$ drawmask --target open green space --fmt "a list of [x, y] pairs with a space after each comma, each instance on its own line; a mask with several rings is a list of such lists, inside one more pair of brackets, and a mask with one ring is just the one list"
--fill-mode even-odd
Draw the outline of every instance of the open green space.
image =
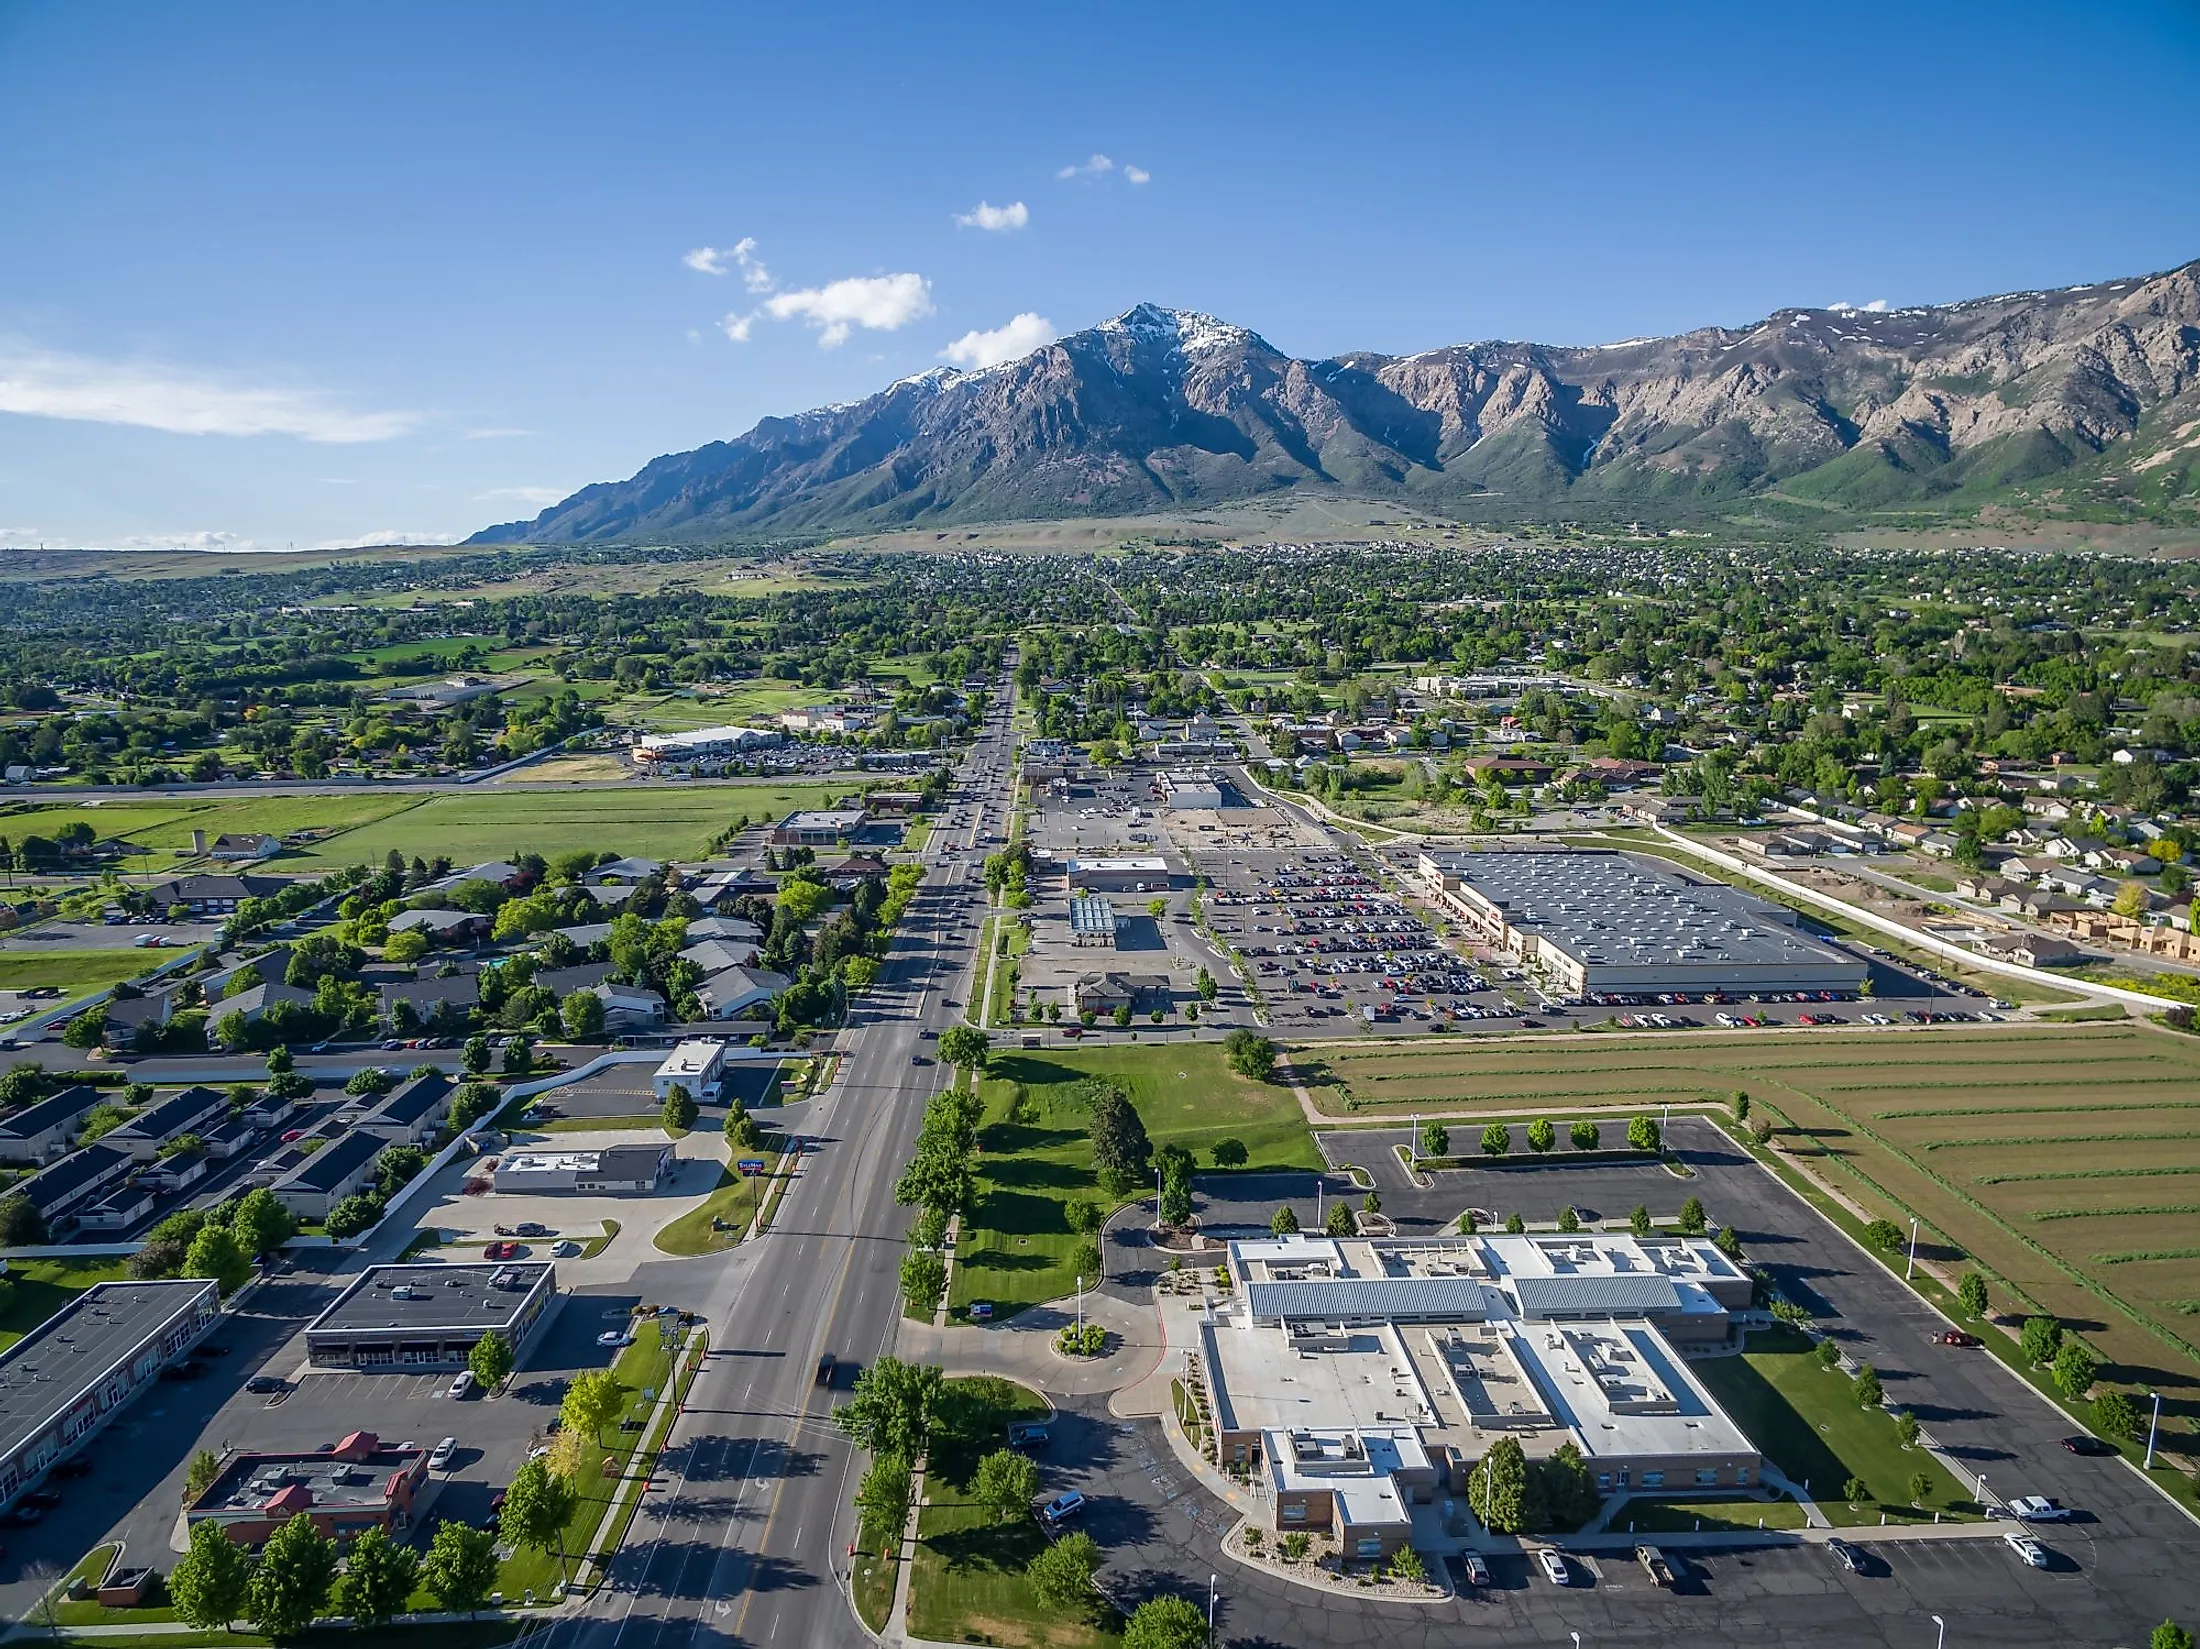
[[[524, 1621], [488, 1617], [471, 1621], [401, 1622], [379, 1630], [376, 1637], [400, 1641], [408, 1649], [487, 1649], [514, 1641], [527, 1628]], [[249, 1632], [193, 1631], [74, 1635], [63, 1629], [51, 1641], [81, 1649], [269, 1649], [272, 1640]], [[351, 1627], [314, 1627], [284, 1642], [287, 1649], [360, 1649], [361, 1635]], [[132, 1620], [150, 1613], [132, 1612]]]
[[1789, 1498], [1770, 1501], [1704, 1499], [1695, 1501], [1684, 1496], [1631, 1497], [1606, 1525], [1615, 1533], [1666, 1534], [1705, 1531], [1802, 1529], [1808, 1522], [1800, 1505]]
[[7, 1267], [5, 1301], [0, 1303], [0, 1351], [40, 1325], [85, 1290], [98, 1283], [125, 1280], [125, 1258], [104, 1256], [84, 1259], [20, 1259], [11, 1261]]
[[396, 813], [327, 840], [282, 862], [308, 872], [347, 864], [378, 863], [392, 850], [408, 858], [446, 855], [461, 866], [530, 851], [549, 856], [587, 848], [662, 859], [700, 856], [712, 838], [745, 812], [752, 820], [825, 805], [836, 792], [825, 786], [752, 785], [639, 785], [613, 790], [569, 790], [556, 793], [498, 789], [431, 795]]
[[[0, 814], [0, 831], [18, 840], [28, 834], [51, 836], [71, 824], [86, 824], [101, 840], [116, 839], [144, 850], [143, 855], [123, 861], [122, 868], [129, 873], [169, 873], [174, 856], [189, 854], [195, 829], [211, 838], [224, 833], [286, 835], [311, 830], [339, 832], [355, 829], [413, 807], [417, 798], [402, 792], [369, 792], [352, 795], [256, 795], [227, 798], [179, 797], [173, 801], [18, 805]], [[263, 868], [287, 870], [290, 860], [282, 857]]]
[[52, 986], [69, 997], [109, 987], [119, 981], [130, 979], [176, 957], [177, 953], [168, 949], [68, 950], [60, 949], [0, 950], [0, 991]]
[[760, 1152], [767, 1165], [764, 1174], [742, 1177], [730, 1165], [722, 1166], [720, 1184], [703, 1203], [672, 1221], [655, 1235], [654, 1244], [662, 1252], [685, 1257], [721, 1252], [743, 1241], [780, 1169], [780, 1157], [776, 1148]]
[[1075, 1287], [1075, 1253], [1085, 1243], [1068, 1226], [1067, 1206], [1078, 1199], [1108, 1205], [1093, 1171], [1087, 1103], [1079, 1086], [1092, 1077], [1117, 1085], [1129, 1096], [1154, 1144], [1181, 1144], [1206, 1168], [1216, 1141], [1233, 1137], [1247, 1146], [1249, 1169], [1316, 1168], [1321, 1162], [1294, 1098], [1286, 1087], [1252, 1082], [1229, 1070], [1218, 1042], [1128, 1045], [1073, 1052], [1012, 1052], [995, 1056], [979, 1089], [985, 1112], [979, 1133], [978, 1204], [961, 1229], [950, 1297], [951, 1308], [982, 1299], [1009, 1309], [1069, 1295]]
[[[1880, 1518], [1978, 1515], [1977, 1503], [1924, 1448], [1902, 1449], [1891, 1413], [1877, 1406], [1861, 1406], [1853, 1397], [1850, 1374], [1821, 1366], [1809, 1336], [1782, 1326], [1750, 1335], [1742, 1355], [1693, 1360], [1690, 1371], [1783, 1474], [1807, 1492], [1833, 1523], [1876, 1523]], [[1851, 1505], [1842, 1499], [1842, 1488], [1853, 1477], [1869, 1485], [1870, 1497]], [[1929, 1493], [1912, 1506], [1908, 1479], [1920, 1472], [1933, 1479]]]
[[1002, 1522], [969, 1499], [979, 1456], [1000, 1444], [1011, 1421], [1044, 1417], [1049, 1411], [1044, 1399], [1020, 1385], [993, 1376], [946, 1381], [948, 1402], [959, 1411], [952, 1441], [935, 1441], [928, 1462], [925, 1505], [919, 1513], [918, 1540], [910, 1576], [909, 1627], [913, 1636], [933, 1641], [997, 1644], [1009, 1649], [1092, 1649], [1120, 1640], [1090, 1619], [1066, 1618], [1038, 1602], [1024, 1577], [1025, 1568], [1047, 1543], [1034, 1517], [1026, 1515]]

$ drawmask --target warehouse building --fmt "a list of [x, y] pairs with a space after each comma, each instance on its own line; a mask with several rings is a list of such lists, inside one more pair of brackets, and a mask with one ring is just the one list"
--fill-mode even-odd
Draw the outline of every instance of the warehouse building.
[[1857, 992], [1868, 972], [1865, 961], [1801, 931], [1793, 912], [1721, 884], [1701, 884], [1623, 854], [1605, 851], [1422, 852], [1417, 869], [1431, 896], [1482, 940], [1539, 967], [1556, 991], [1575, 996], [1653, 996], [1672, 993], [1745, 995], [1784, 991]]
[[1333, 1530], [1353, 1561], [1384, 1559], [1412, 1539], [1412, 1506], [1464, 1493], [1470, 1469], [1500, 1438], [1513, 1437], [1533, 1460], [1573, 1444], [1601, 1491], [1755, 1487], [1764, 1470], [1760, 1452], [1689, 1373], [1674, 1340], [1724, 1343], [1732, 1310], [1748, 1305], [1749, 1278], [1707, 1242], [1604, 1237], [1473, 1237], [1402, 1240], [1297, 1236], [1230, 1243], [1231, 1298], [1199, 1328], [1201, 1367], [1213, 1408], [1220, 1463], [1265, 1476], [1273, 1528]]
[[1175, 811], [1220, 809], [1224, 805], [1225, 793], [1221, 774], [1207, 768], [1192, 767], [1167, 770], [1158, 777], [1157, 786], [1168, 806]]
[[494, 1330], [505, 1338], [517, 1358], [556, 1297], [555, 1267], [543, 1261], [472, 1265], [377, 1265], [364, 1272], [307, 1329], [308, 1360], [315, 1367], [377, 1371], [463, 1368], [482, 1334]]
[[95, 1284], [0, 1355], [0, 1507], [10, 1503], [156, 1381], [161, 1369], [181, 1358], [219, 1316], [219, 1291], [214, 1281], [183, 1280]]
[[499, 1193], [610, 1195], [653, 1193], [676, 1172], [676, 1155], [672, 1144], [639, 1143], [583, 1150], [507, 1150], [493, 1173], [494, 1189]]
[[214, 1483], [184, 1510], [188, 1527], [212, 1522], [236, 1545], [257, 1548], [293, 1517], [303, 1513], [323, 1537], [346, 1543], [375, 1528], [391, 1534], [409, 1525], [413, 1505], [428, 1480], [429, 1449], [417, 1443], [384, 1444], [375, 1433], [355, 1430], [330, 1447], [310, 1452], [231, 1450], [222, 1457]]

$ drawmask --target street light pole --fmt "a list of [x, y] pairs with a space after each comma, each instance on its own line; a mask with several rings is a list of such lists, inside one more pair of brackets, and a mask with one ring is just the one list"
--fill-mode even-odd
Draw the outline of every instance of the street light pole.
[[1936, 1626], [1936, 1649], [1944, 1649], [1945, 1639], [1945, 1619], [1937, 1614], [1930, 1617]]
[[1082, 1303], [1083, 1279], [1080, 1273], [1076, 1279], [1076, 1309], [1078, 1333], [1081, 1341], [1083, 1323], [1082, 1318]]
[[2150, 1422], [2144, 1469], [2151, 1471], [2154, 1465], [2161, 1399], [2158, 1390], [2150, 1393], [2152, 1402], [2152, 1417]]
[[1904, 1281], [1910, 1281], [1914, 1276], [1914, 1271], [1919, 1224], [1917, 1216], [1912, 1215], [1910, 1223], [1911, 1227], [1910, 1240]]
[[1214, 1619], [1218, 1594], [1218, 1575], [1210, 1574], [1210, 1599], [1207, 1612], [1207, 1628], [1208, 1642], [1212, 1643], [1214, 1628]]

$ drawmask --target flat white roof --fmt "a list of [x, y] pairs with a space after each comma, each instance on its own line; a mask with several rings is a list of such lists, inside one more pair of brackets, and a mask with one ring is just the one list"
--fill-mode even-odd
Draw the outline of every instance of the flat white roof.
[[1067, 863], [1068, 873], [1073, 876], [1085, 872], [1140, 872], [1163, 873], [1167, 870], [1166, 860], [1158, 856], [1128, 857], [1071, 858]]
[[1599, 1324], [1521, 1324], [1512, 1339], [1512, 1349], [1543, 1394], [1560, 1424], [1570, 1429], [1587, 1457], [1653, 1455], [1756, 1456], [1758, 1449], [1688, 1373], [1683, 1360], [1648, 1322], [1613, 1321]]
[[688, 1039], [676, 1045], [654, 1074], [660, 1078], [672, 1078], [707, 1075], [723, 1061], [724, 1043], [710, 1039]]

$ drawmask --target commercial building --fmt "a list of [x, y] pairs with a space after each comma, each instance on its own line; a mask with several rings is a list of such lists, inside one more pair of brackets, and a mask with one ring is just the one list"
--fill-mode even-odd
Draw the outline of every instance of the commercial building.
[[603, 1195], [646, 1194], [658, 1189], [675, 1172], [675, 1150], [670, 1144], [639, 1143], [580, 1150], [511, 1150], [504, 1153], [493, 1173], [494, 1190], [501, 1193], [540, 1194], [570, 1193]]
[[843, 842], [857, 840], [870, 822], [870, 814], [864, 809], [842, 809], [838, 810], [809, 810], [792, 812], [773, 828], [772, 842], [780, 846], [833, 847]]
[[65, 1152], [72, 1145], [79, 1123], [101, 1099], [100, 1091], [87, 1085], [71, 1085], [0, 1120], [0, 1162], [42, 1164]]
[[1070, 936], [1072, 946], [1114, 948], [1127, 919], [1118, 913], [1112, 901], [1102, 895], [1072, 896], [1068, 906]]
[[1532, 1459], [1572, 1443], [1602, 1490], [1755, 1486], [1764, 1468], [1758, 1450], [1691, 1375], [1674, 1342], [1725, 1343], [1732, 1310], [1748, 1304], [1750, 1279], [1706, 1241], [1647, 1241], [1607, 1236], [1386, 1239], [1295, 1236], [1230, 1244], [1231, 1298], [1199, 1324], [1200, 1371], [1213, 1406], [1220, 1463], [1265, 1475], [1275, 1529], [1333, 1529], [1353, 1560], [1381, 1559], [1412, 1540], [1413, 1507], [1463, 1493], [1471, 1467], [1501, 1438], [1514, 1437]]
[[1858, 991], [1868, 973], [1865, 961], [1800, 931], [1794, 913], [1721, 884], [1700, 884], [1619, 853], [1606, 851], [1422, 852], [1417, 869], [1430, 894], [1479, 938], [1539, 967], [1555, 989], [1571, 995], [1750, 994], [1778, 991]]
[[776, 731], [729, 725], [723, 725], [676, 733], [650, 735], [637, 739], [632, 748], [633, 760], [642, 765], [669, 765], [716, 760], [779, 744], [784, 736]]
[[212, 1522], [235, 1544], [258, 1548], [286, 1522], [303, 1513], [323, 1537], [346, 1543], [373, 1529], [394, 1534], [410, 1525], [412, 1508], [428, 1478], [429, 1449], [417, 1443], [384, 1444], [374, 1432], [354, 1431], [329, 1448], [308, 1452], [230, 1451], [222, 1457], [214, 1483], [185, 1509], [187, 1527]]
[[493, 1330], [504, 1337], [517, 1358], [556, 1297], [555, 1267], [542, 1261], [472, 1265], [377, 1265], [364, 1272], [307, 1329], [308, 1360], [315, 1367], [376, 1371], [462, 1368], [483, 1334]]
[[707, 1038], [690, 1038], [677, 1044], [658, 1067], [653, 1078], [654, 1091], [660, 1103], [669, 1097], [674, 1086], [681, 1086], [698, 1101], [716, 1098], [722, 1083], [725, 1059], [725, 1044], [719, 1040]]
[[1173, 1000], [1172, 983], [1167, 975], [1110, 970], [1079, 975], [1067, 988], [1068, 1009], [1075, 1014], [1111, 1015], [1123, 1007], [1137, 1013], [1168, 1008]]
[[1157, 784], [1168, 806], [1177, 811], [1220, 809], [1224, 801], [1224, 789], [1221, 775], [1210, 769], [1193, 767], [1167, 770], [1160, 775]]
[[0, 1506], [7, 1505], [153, 1383], [164, 1366], [182, 1357], [219, 1316], [219, 1291], [211, 1280], [104, 1283], [92, 1286], [0, 1355]]
[[1170, 885], [1170, 872], [1166, 861], [1157, 855], [1132, 857], [1070, 858], [1066, 866], [1069, 884], [1073, 889], [1108, 892], [1135, 892], [1166, 891]]

